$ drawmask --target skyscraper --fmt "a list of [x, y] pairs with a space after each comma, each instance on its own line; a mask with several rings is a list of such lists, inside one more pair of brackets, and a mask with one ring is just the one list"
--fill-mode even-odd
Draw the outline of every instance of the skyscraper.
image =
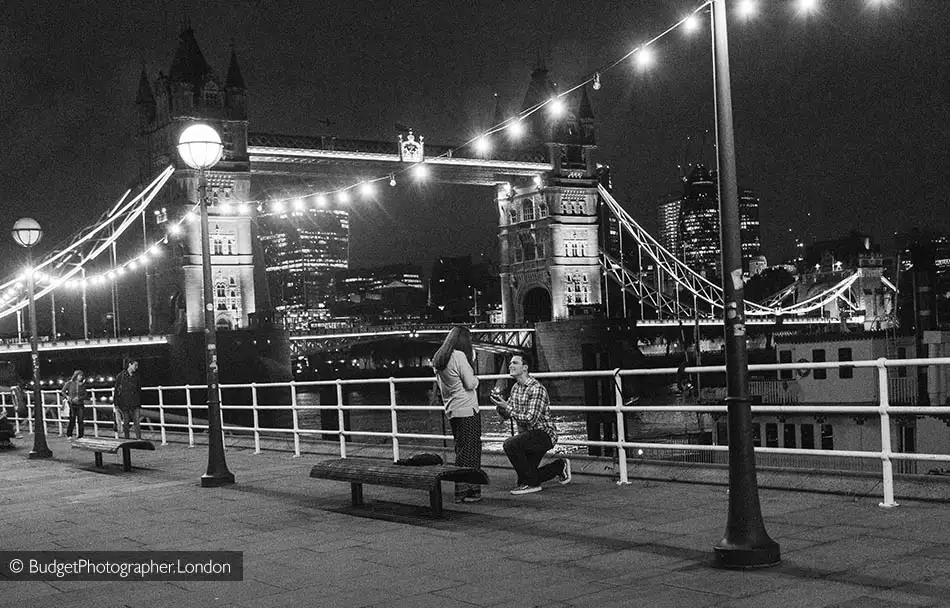
[[[690, 174], [682, 179], [682, 192], [666, 195], [660, 201], [658, 207], [660, 243], [694, 270], [711, 278], [720, 276], [721, 258], [720, 227], [717, 173], [698, 164]], [[748, 271], [750, 259], [762, 254], [759, 217], [759, 198], [751, 189], [739, 189], [739, 212], [742, 260], [744, 270]]]
[[305, 329], [312, 324], [329, 318], [335, 273], [349, 267], [349, 212], [342, 209], [316, 207], [298, 200], [289, 210], [281, 204], [261, 215], [260, 224], [267, 280], [274, 308], [281, 313], [286, 330]]

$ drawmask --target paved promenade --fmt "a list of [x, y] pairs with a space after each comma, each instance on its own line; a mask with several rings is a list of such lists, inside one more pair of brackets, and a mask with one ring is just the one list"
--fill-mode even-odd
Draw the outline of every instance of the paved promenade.
[[446, 518], [429, 519], [425, 492], [366, 486], [366, 507], [351, 508], [347, 483], [309, 479], [309, 464], [323, 457], [229, 448], [227, 463], [239, 482], [232, 487], [207, 489], [198, 486], [207, 461], [206, 447], [158, 446], [155, 453], [133, 452], [134, 472], [121, 472], [121, 458], [106, 456], [107, 469], [95, 470], [91, 452], [71, 450], [64, 439], [50, 438], [54, 460], [28, 461], [32, 435], [22, 436], [15, 451], [0, 452], [1, 548], [17, 550], [235, 550], [244, 552], [244, 582], [1, 582], [0, 606], [157, 606], [320, 607], [369, 606], [392, 607], [544, 606], [735, 607], [745, 606], [810, 607], [835, 606], [865, 608], [950, 605], [950, 507], [942, 503], [905, 501], [897, 509], [881, 510], [876, 496], [864, 498], [764, 489], [761, 498], [768, 531], [781, 545], [784, 562], [776, 568], [731, 572], [711, 567], [712, 547], [724, 529], [727, 494], [722, 486], [640, 480], [619, 488], [609, 477], [579, 474], [569, 486], [551, 485], [538, 494], [516, 497], [507, 494], [515, 479], [508, 468], [488, 468], [492, 482], [481, 504], [452, 505], [450, 487], [445, 483]]

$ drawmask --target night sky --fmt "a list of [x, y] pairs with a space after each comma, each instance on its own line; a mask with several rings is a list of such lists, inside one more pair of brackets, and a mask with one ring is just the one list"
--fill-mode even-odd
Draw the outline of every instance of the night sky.
[[[519, 107], [539, 52], [562, 90], [658, 33], [701, 3], [697, 0], [613, 1], [334, 1], [68, 2], [13, 0], [0, 7], [0, 148], [0, 201], [6, 226], [22, 215], [33, 215], [48, 228], [48, 247], [111, 206], [136, 176], [134, 149], [136, 84], [143, 62], [151, 78], [170, 67], [185, 10], [206, 58], [223, 82], [233, 41], [247, 85], [251, 131], [380, 139], [395, 138], [394, 121], [412, 126], [431, 143], [460, 143], [490, 124], [494, 91], [511, 112]], [[760, 1], [758, 18], [730, 21], [732, 77], [740, 185], [760, 192], [764, 250], [773, 263], [792, 252], [794, 238], [827, 238], [858, 228], [888, 243], [893, 232], [918, 226], [948, 230], [947, 202], [950, 161], [950, 79], [950, 0], [892, 0], [886, 9], [870, 9], [868, 0], [824, 0], [818, 14], [802, 19], [791, 0]], [[656, 66], [644, 74], [628, 61], [603, 74], [603, 89], [591, 92], [601, 162], [611, 165], [617, 198], [650, 229], [655, 228], [657, 198], [678, 188], [679, 164], [686, 161], [714, 163], [710, 36], [706, 17], [698, 33], [673, 32], [655, 46]], [[498, 259], [492, 190], [434, 185], [419, 189], [405, 184], [354, 210], [351, 264], [354, 268], [406, 260], [428, 266], [437, 255], [473, 254]], [[0, 254], [6, 269], [23, 254], [4, 235]]]

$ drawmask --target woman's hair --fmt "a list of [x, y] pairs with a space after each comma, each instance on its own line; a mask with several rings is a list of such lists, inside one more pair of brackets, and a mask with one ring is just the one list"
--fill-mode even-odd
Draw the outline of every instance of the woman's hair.
[[459, 350], [464, 354], [469, 363], [473, 365], [473, 350], [470, 330], [466, 327], [460, 326], [455, 326], [448, 334], [440, 347], [436, 352], [432, 359], [432, 364], [435, 369], [440, 371], [446, 368], [454, 350]]
[[78, 381], [79, 376], [83, 374], [82, 370], [75, 370], [72, 375], [70, 379], [70, 381], [74, 381], [72, 382]]

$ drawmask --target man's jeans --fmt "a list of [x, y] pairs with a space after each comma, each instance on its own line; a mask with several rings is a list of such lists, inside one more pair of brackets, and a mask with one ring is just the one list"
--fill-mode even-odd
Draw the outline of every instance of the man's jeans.
[[119, 416], [116, 420], [116, 433], [119, 434], [121, 425], [121, 432], [125, 439], [130, 438], [130, 421], [134, 429], [136, 439], [142, 439], [140, 420], [140, 408], [134, 408], [130, 411], [126, 411], [115, 407], [115, 413]]
[[538, 466], [546, 452], [552, 449], [553, 445], [548, 434], [540, 430], [532, 430], [523, 432], [507, 439], [504, 443], [503, 448], [518, 476], [517, 485], [525, 485], [533, 487], [540, 486], [543, 482], [554, 478], [562, 473], [564, 469], [564, 462], [561, 458], [547, 464], [539, 469]]

